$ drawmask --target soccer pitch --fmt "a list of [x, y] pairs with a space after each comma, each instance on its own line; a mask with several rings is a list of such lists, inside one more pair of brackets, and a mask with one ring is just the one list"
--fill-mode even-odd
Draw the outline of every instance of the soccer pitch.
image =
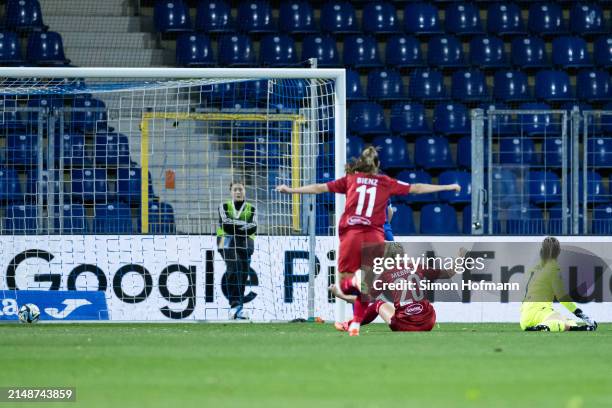
[[[41, 386], [76, 387], [77, 403], [51, 403], [57, 407], [318, 407], [567, 407], [571, 408], [612, 406], [610, 363], [612, 356], [612, 324], [604, 324], [594, 333], [527, 333], [518, 331], [518, 325], [500, 324], [441, 324], [431, 333], [392, 333], [383, 325], [364, 326], [360, 338], [351, 338], [326, 324], [40, 324], [36, 325], [4, 325], [0, 327], [0, 343], [2, 350], [0, 386]], [[0, 406], [42, 406], [38, 404], [0, 404]]]

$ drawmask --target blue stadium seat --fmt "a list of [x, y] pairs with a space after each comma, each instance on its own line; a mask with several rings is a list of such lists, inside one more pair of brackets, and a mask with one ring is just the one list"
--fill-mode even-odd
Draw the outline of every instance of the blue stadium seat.
[[18, 175], [16, 170], [10, 168], [0, 167], [0, 202], [23, 202], [24, 196], [22, 192], [21, 185], [19, 180]]
[[174, 33], [191, 31], [191, 23], [188, 6], [181, 0], [157, 0], [154, 9], [154, 16], [155, 28], [157, 32], [166, 33]]
[[527, 176], [527, 181], [526, 179], [530, 201], [535, 204], [548, 204], [561, 202], [561, 183], [559, 178], [553, 171], [530, 171]]
[[126, 135], [109, 132], [97, 133], [95, 139], [95, 147], [94, 152], [96, 165], [103, 167], [109, 167], [126, 166], [130, 164], [130, 159], [129, 142]]
[[474, 69], [470, 70], [465, 70], [456, 71], [452, 74], [451, 81], [451, 97], [460, 101], [477, 101], [484, 100], [489, 98], [489, 93], [486, 82], [486, 78], [482, 71]]
[[422, 136], [417, 139], [415, 143], [415, 151], [414, 155], [417, 166], [427, 169], [441, 169], [453, 167], [455, 165], [452, 161], [450, 146], [448, 140], [442, 136], [437, 136]]
[[357, 102], [349, 105], [348, 120], [349, 129], [353, 132], [359, 134], [384, 134], [388, 131], [385, 121], [383, 108], [379, 104], [371, 102]]
[[237, 9], [237, 16], [236, 20], [238, 29], [248, 33], [272, 33], [276, 31], [272, 14], [272, 8], [270, 4], [267, 0], [250, 0], [240, 2]]
[[302, 44], [302, 60], [306, 60], [310, 58], [317, 58], [317, 67], [330, 67], [339, 66], [339, 55], [335, 39], [328, 35], [321, 35], [317, 34], [315, 35], [310, 35], [305, 37]]
[[413, 166], [408, 153], [408, 148], [405, 140], [398, 136], [379, 136], [373, 139], [373, 145], [379, 149], [379, 155], [381, 166], [384, 170], [401, 169]]
[[593, 166], [593, 168], [612, 168], [612, 139], [611, 135], [607, 137], [591, 137], [587, 139], [587, 161], [589, 165]]
[[424, 63], [420, 41], [413, 36], [398, 35], [389, 38], [386, 42], [386, 63], [387, 65], [399, 68], [407, 68], [423, 66]]
[[602, 36], [596, 39], [594, 43], [594, 60], [597, 65], [603, 67], [612, 67], [612, 35], [605, 35], [607, 36]]
[[[490, 191], [491, 200], [496, 203], [501, 207], [505, 207], [513, 204], [521, 200], [522, 196], [519, 191], [518, 182], [514, 173], [510, 170], [499, 168], [494, 168], [492, 175], [492, 184]], [[488, 175], [486, 175], [485, 180], [487, 180]]]
[[520, 7], [513, 3], [503, 2], [505, 3], [494, 2], [488, 7], [487, 16], [487, 30], [489, 33], [501, 36], [525, 34], [525, 30]]
[[234, 31], [234, 26], [232, 18], [230, 5], [225, 0], [200, 0], [197, 5], [195, 28], [199, 31], [210, 33], [224, 33]]
[[[30, 131], [36, 132], [40, 126], [44, 128], [47, 122], [44, 116], [44, 114], [41, 110], [52, 110], [62, 108], [64, 107], [64, 98], [51, 95], [35, 95], [28, 100], [27, 107], [33, 109], [27, 113], [27, 130]], [[39, 117], [39, 113], [43, 113], [43, 117]]]
[[16, 235], [31, 235], [37, 233], [37, 215], [36, 206], [26, 205], [12, 205], [6, 209], [4, 220], [4, 232]]
[[0, 34], [0, 64], [3, 66], [9, 66], [22, 64], [24, 61], [22, 57], [21, 48], [17, 34], [14, 32], [6, 31], [2, 31]]
[[471, 133], [471, 123], [469, 119], [469, 115], [468, 110], [465, 105], [458, 103], [440, 103], [435, 106], [433, 116], [433, 123], [434, 131], [446, 135], [465, 135]]
[[515, 235], [541, 235], [545, 233], [545, 224], [542, 210], [536, 206], [515, 204], [508, 209], [505, 217], [506, 221], [506, 234]]
[[[548, 168], [561, 168], [563, 161], [563, 150], [562, 139], [559, 137], [546, 137], [543, 142], [542, 147], [542, 165]], [[569, 151], [568, 153], [568, 161], [569, 159]]]
[[25, 167], [34, 167], [38, 165], [38, 134], [29, 132], [25, 133], [19, 132], [10, 132], [6, 137], [6, 150], [7, 156], [5, 162], [12, 166]]
[[596, 3], [590, 3], [574, 2], [574, 4], [570, 10], [569, 22], [571, 31], [579, 35], [605, 33], [606, 30], [602, 6]]
[[431, 131], [427, 121], [425, 108], [422, 104], [411, 102], [398, 102], [391, 107], [390, 123], [392, 132], [400, 135], [419, 134], [429, 134]]
[[527, 75], [521, 71], [515, 70], [501, 70], [494, 73], [494, 87], [493, 94], [494, 98], [506, 102], [515, 102], [528, 100], [532, 98], [529, 91], [528, 79]]
[[612, 98], [612, 89], [611, 91], [612, 81], [610, 75], [606, 70], [584, 69], [578, 73], [576, 80], [577, 97], [582, 100], [590, 102], [599, 102], [608, 100]]
[[176, 48], [176, 62], [178, 66], [189, 67], [203, 67], [215, 65], [216, 62], [213, 55], [212, 45], [210, 39], [207, 35], [196, 33], [184, 33], [177, 39]]
[[[432, 178], [430, 174], [425, 171], [421, 170], [403, 170], [396, 175], [396, 178], [401, 181], [411, 184], [423, 183], [424, 184], [432, 184]], [[426, 194], [409, 194], [401, 197], [404, 201], [412, 203], [428, 203], [437, 201], [437, 194], [433, 193], [428, 193]]]
[[56, 135], [56, 143], [55, 147], [56, 161], [63, 159], [64, 165], [66, 167], [81, 167], [87, 165], [92, 165], [86, 155], [85, 146], [85, 135], [82, 133], [78, 133], [63, 133], [60, 140], [59, 135]]
[[352, 35], [345, 38], [344, 44], [343, 57], [344, 65], [359, 68], [379, 67], [382, 66], [378, 52], [378, 43], [373, 37], [366, 35]]
[[219, 63], [226, 66], [250, 66], [255, 65], [255, 50], [252, 41], [248, 36], [236, 34], [238, 35], [227, 35], [222, 37], [219, 41], [218, 49]]
[[387, 34], [399, 32], [399, 21], [397, 17], [396, 9], [392, 3], [385, 1], [378, 1], [365, 4], [363, 11], [363, 15], [369, 18], [362, 18], [362, 27], [365, 32], [375, 34]]
[[[586, 198], [588, 203], [597, 203], [597, 204], [610, 202], [610, 195], [604, 184], [602, 176], [597, 172], [590, 169], [587, 173], [587, 185]], [[584, 200], [584, 185], [582, 172], [579, 177], [579, 200], [582, 204]]]
[[407, 205], [402, 203], [398, 203], [391, 206], [394, 210], [393, 216], [391, 220], [391, 227], [394, 234], [399, 236], [412, 235], [416, 235], [416, 229], [414, 223], [413, 213], [411, 208]]
[[84, 206], [80, 204], [64, 204], [61, 208], [61, 220], [60, 217], [60, 208], [56, 209], [55, 213], [54, 224], [56, 230], [64, 234], [85, 234], [89, 232], [88, 224], [86, 219]]
[[445, 14], [445, 25], [446, 31], [458, 35], [470, 35], [481, 34], [483, 30], [480, 18], [480, 12], [478, 7], [474, 3], [460, 2], [448, 3], [450, 4], [446, 7]]
[[471, 136], [465, 136], [460, 138], [457, 144], [457, 164], [463, 168], [467, 169], [471, 169]]
[[70, 64], [70, 60], [65, 57], [62, 39], [59, 33], [51, 31], [45, 32], [36, 32], [29, 35], [27, 46], [27, 58], [29, 62], [42, 66], [58, 66]]
[[449, 235], [458, 234], [459, 230], [457, 220], [457, 215], [454, 208], [447, 204], [428, 204], [423, 206], [420, 213], [420, 234], [439, 235]]
[[504, 43], [500, 38], [491, 36], [479, 36], [473, 38], [470, 42], [470, 61], [471, 65], [482, 68], [497, 68], [507, 66], [507, 60], [504, 48]]
[[[149, 234], [175, 234], [176, 232], [175, 220], [173, 207], [167, 203], [155, 201], [149, 201], [149, 213], [148, 217], [149, 221]], [[138, 218], [138, 232], [142, 234], [141, 218]]]
[[[596, 122], [596, 129], [597, 131], [597, 126], [601, 132], [607, 135], [612, 136], [612, 115], [603, 115], [600, 119], [599, 123], [597, 124]], [[603, 109], [608, 111], [612, 111], [612, 103], [607, 103], [609, 104], [604, 105]]]
[[20, 113], [17, 110], [19, 106], [18, 102], [14, 99], [9, 97], [4, 97], [0, 96], [0, 134], [6, 134], [7, 132], [11, 132], [24, 131], [24, 125], [25, 125], [21, 119]]
[[554, 35], [566, 32], [565, 24], [563, 18], [562, 8], [558, 3], [554, 2], [538, 3], [531, 4], [529, 10], [528, 25], [529, 31], [535, 34], [542, 35]]
[[[569, 221], [569, 228], [571, 229], [572, 218], [570, 209], [569, 207], [564, 215], [563, 213], [561, 205], [556, 205], [548, 208], [548, 229], [547, 234], [552, 235], [560, 235], [563, 233], [562, 229], [563, 222]], [[583, 211], [582, 206], [579, 206], [579, 233], [584, 235], [583, 216]]]
[[118, 202], [114, 202], [112, 203], [95, 205], [94, 226], [94, 233], [99, 234], [130, 234], [135, 232], [132, 220], [130, 207], [126, 204]]
[[102, 131], [107, 129], [107, 115], [105, 103], [99, 99], [91, 98], [76, 98], [73, 105], [71, 126], [76, 130], [88, 132], [93, 132]]
[[[511, 135], [516, 133], [516, 119], [512, 115], [506, 114], [496, 114], [491, 117], [492, 125], [492, 129], [495, 134], [506, 135]], [[493, 103], [484, 103], [479, 106], [484, 112], [498, 110], [504, 110], [509, 108], [504, 103], [498, 102]], [[485, 120], [485, 127], [488, 128], [488, 124]]]
[[592, 217], [591, 230], [592, 233], [598, 235], [608, 235], [608, 236], [612, 234], [612, 204], [602, 204], [604, 205], [599, 205], [594, 208]]
[[262, 38], [260, 45], [260, 57], [262, 65], [267, 66], [275, 67], [293, 65], [297, 62], [297, 57], [294, 40], [287, 35], [282, 34], [282, 35], [271, 34]]
[[537, 72], [535, 78], [535, 97], [544, 101], [564, 101], [572, 99], [572, 95], [569, 76], [565, 71], [555, 70], [544, 70]]
[[535, 165], [538, 161], [534, 143], [531, 138], [524, 136], [522, 137], [505, 137], [500, 139], [499, 146], [499, 164], [522, 165]]
[[511, 60], [512, 64], [520, 68], [541, 68], [549, 66], [544, 42], [540, 37], [518, 37], [512, 40], [511, 45]]
[[365, 94], [362, 87], [359, 73], [353, 70], [347, 69], [346, 72], [346, 95], [348, 101], [366, 100]]
[[428, 51], [427, 60], [429, 65], [435, 67], [442, 67], [446, 68], [455, 67], [461, 67], [465, 65], [462, 45], [457, 37], [450, 35], [444, 35], [431, 38], [428, 42]]
[[[117, 170], [117, 197], [119, 201], [129, 203], [140, 203], [141, 199], [142, 177], [142, 171], [140, 167], [131, 166], [133, 167], [122, 167]], [[153, 197], [154, 193], [152, 183], [152, 179], [150, 171], [148, 175], [149, 181], [149, 185], [148, 189], [149, 198]]]
[[440, 200], [453, 204], [462, 204], [471, 202], [471, 174], [466, 171], [446, 171], [440, 174], [438, 184], [444, 185], [458, 183], [462, 188], [461, 192], [448, 191], [440, 192], [439, 195]]
[[346, 140], [346, 160], [347, 162], [360, 156], [365, 147], [365, 143], [363, 139], [359, 136], [349, 135]]
[[[330, 235], [330, 229], [331, 225], [330, 216], [330, 210], [329, 206], [325, 203], [321, 203], [317, 202], [316, 206], [315, 227], [315, 231], [316, 235]], [[321, 199], [317, 196], [317, 200]]]
[[282, 32], [293, 34], [304, 34], [315, 33], [316, 31], [314, 12], [309, 2], [304, 0], [294, 0], [292, 1], [284, 1], [280, 3], [279, 14], [279, 27]]
[[434, 4], [426, 2], [408, 2], [404, 9], [404, 29], [408, 34], [424, 35], [439, 34], [443, 32], [441, 28], [438, 9]]
[[580, 37], [563, 36], [556, 38], [552, 41], [552, 60], [554, 64], [562, 68], [566, 68], [583, 67], [591, 65], [590, 57], [588, 53], [586, 41]]
[[320, 23], [322, 31], [337, 34], [351, 34], [358, 33], [359, 29], [357, 25], [357, 21], [355, 9], [351, 3], [347, 1], [329, 1], [324, 3], [321, 9], [321, 16]]
[[316, 174], [316, 183], [326, 183], [330, 181], [334, 180], [334, 170], [333, 163], [330, 163], [329, 157], [322, 155], [317, 155]]
[[38, 0], [10, 0], [5, 3], [5, 22], [6, 26], [9, 30], [20, 31], [45, 31], [48, 27], [43, 22], [41, 7]]
[[404, 89], [401, 75], [397, 71], [389, 69], [370, 71], [368, 78], [367, 93], [369, 98], [383, 100], [398, 100], [403, 98], [404, 94]]
[[410, 75], [408, 92], [411, 99], [422, 100], [442, 100], [447, 99], [447, 93], [445, 88], [443, 75], [440, 71], [434, 70], [423, 70], [417, 69], [411, 71]]
[[[553, 115], [548, 113], [540, 113], [526, 114], [528, 113], [518, 115], [518, 121], [520, 128], [519, 130], [531, 136], [533, 135], [548, 134], [555, 134], [560, 132], [560, 123], [554, 120]], [[545, 103], [534, 103], [528, 102], [520, 105], [519, 110], [549, 110], [551, 109], [549, 105]]]
[[96, 168], [98, 169], [72, 169], [71, 174], [72, 198], [72, 202], [105, 202], [107, 199], [109, 194], [107, 174], [106, 169]]

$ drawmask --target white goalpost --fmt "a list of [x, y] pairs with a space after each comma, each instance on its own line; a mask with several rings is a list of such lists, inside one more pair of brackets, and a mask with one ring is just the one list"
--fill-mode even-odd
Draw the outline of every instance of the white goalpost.
[[[235, 279], [244, 287], [239, 301], [255, 321], [283, 321], [320, 318], [328, 320], [343, 317], [344, 307], [329, 297], [325, 288], [336, 278], [337, 223], [344, 207], [344, 197], [282, 195], [273, 190], [277, 184], [298, 185], [326, 181], [344, 174], [346, 134], [345, 70], [341, 69], [175, 68], [0, 68], [0, 216], [2, 220], [0, 239], [0, 293], [44, 297], [43, 291], [79, 294], [96, 292], [100, 305], [90, 298], [80, 310], [92, 309], [85, 320], [147, 321], [182, 320], [227, 320], [230, 305], [236, 302]], [[231, 206], [230, 183], [244, 183], [249, 210], [236, 209], [235, 220], [257, 224], [251, 252], [240, 239], [222, 240], [229, 236], [218, 213], [223, 204]], [[219, 251], [219, 242], [232, 242], [235, 259]]]

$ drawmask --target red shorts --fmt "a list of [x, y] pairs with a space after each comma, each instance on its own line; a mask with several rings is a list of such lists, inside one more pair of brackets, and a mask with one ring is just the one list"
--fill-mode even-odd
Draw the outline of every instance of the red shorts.
[[[340, 240], [338, 262], [338, 271], [341, 273], [353, 273], [362, 268], [362, 262], [366, 257], [362, 258], [363, 244], [378, 243], [384, 244], [384, 232], [371, 229], [366, 230], [350, 229], [340, 235]], [[367, 258], [371, 257], [368, 254]]]
[[411, 316], [402, 314], [400, 313], [393, 316], [389, 325], [392, 331], [408, 331], [412, 332], [417, 331], [431, 331], [435, 325], [436, 319], [435, 311], [432, 307], [428, 312], [422, 315], [415, 315]]

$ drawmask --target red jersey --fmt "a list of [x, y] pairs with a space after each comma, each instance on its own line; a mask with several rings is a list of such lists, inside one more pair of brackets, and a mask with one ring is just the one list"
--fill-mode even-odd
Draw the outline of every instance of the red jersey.
[[386, 220], [386, 209], [389, 198], [395, 195], [407, 195], [410, 190], [410, 184], [399, 181], [385, 175], [374, 175], [363, 173], [355, 173], [327, 183], [328, 191], [347, 195], [344, 211], [340, 220], [339, 229], [340, 235], [349, 228], [368, 229], [375, 229], [383, 232], [383, 226]]

